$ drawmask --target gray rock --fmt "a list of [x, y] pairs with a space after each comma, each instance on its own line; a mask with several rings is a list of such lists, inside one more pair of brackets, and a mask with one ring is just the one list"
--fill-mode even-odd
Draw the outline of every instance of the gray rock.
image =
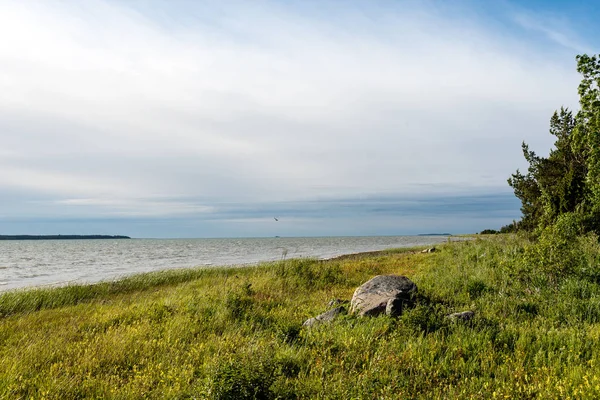
[[405, 300], [404, 300], [400, 298], [393, 298], [388, 300], [386, 307], [385, 313], [389, 316], [394, 317], [400, 316], [402, 313]]
[[333, 299], [328, 302], [327, 307], [329, 308], [343, 304], [348, 303], [348, 300], [334, 299]]
[[462, 312], [458, 312], [449, 315], [446, 317], [452, 320], [458, 320], [467, 321], [471, 320], [474, 316], [475, 315], [474, 311], [466, 311]]
[[337, 318], [338, 316], [346, 313], [345, 307], [342, 306], [335, 308], [317, 316], [309, 319], [304, 322], [303, 325], [304, 326], [310, 327], [321, 323], [330, 322]]
[[385, 312], [391, 315], [398, 316], [402, 311], [403, 302], [410, 302], [418, 287], [408, 278], [404, 276], [394, 275], [380, 275], [373, 278], [357, 288], [355, 291], [351, 301], [351, 312], [356, 313], [361, 316], [373, 316], [381, 314]]

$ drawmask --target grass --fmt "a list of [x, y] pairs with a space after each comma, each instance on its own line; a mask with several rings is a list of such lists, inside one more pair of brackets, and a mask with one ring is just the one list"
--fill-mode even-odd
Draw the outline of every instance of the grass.
[[[93, 398], [254, 399], [541, 398], [600, 398], [600, 273], [600, 249], [596, 238], [570, 238], [570, 246], [555, 246], [548, 240], [536, 244], [515, 236], [501, 235], [445, 244], [437, 252], [424, 254], [406, 250], [354, 255], [327, 261], [293, 260], [242, 268], [176, 270], [140, 275], [117, 282], [49, 289], [11, 292], [0, 296], [0, 399], [45, 398], [68, 399]], [[331, 324], [303, 329], [303, 321], [326, 310], [326, 303], [333, 298], [350, 299], [355, 288], [374, 275], [389, 273], [405, 274], [420, 287], [416, 306], [397, 319], [387, 317], [361, 318], [346, 314]], [[474, 309], [476, 317], [467, 323], [445, 319], [448, 313]]]

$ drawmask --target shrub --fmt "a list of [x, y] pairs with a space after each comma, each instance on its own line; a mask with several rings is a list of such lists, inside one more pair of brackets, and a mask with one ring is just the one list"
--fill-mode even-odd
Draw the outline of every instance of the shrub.
[[475, 299], [479, 297], [484, 293], [486, 292], [488, 288], [484, 282], [480, 280], [470, 280], [467, 284], [467, 291], [471, 299]]
[[581, 263], [582, 260], [581, 251], [579, 247], [578, 236], [581, 231], [581, 222], [579, 217], [574, 213], [567, 213], [558, 217], [556, 223], [543, 229], [537, 242], [527, 247], [524, 256], [524, 261], [531, 267], [547, 275], [554, 281], [557, 279], [575, 271]]
[[217, 400], [271, 399], [276, 398], [270, 388], [275, 379], [275, 366], [273, 362], [266, 360], [262, 357], [237, 356], [224, 363], [218, 365], [213, 373], [209, 383], [208, 393], [210, 398]]
[[405, 326], [417, 333], [429, 334], [447, 326], [445, 315], [440, 305], [420, 304], [411, 309], [402, 315], [401, 319]]
[[482, 231], [479, 233], [483, 235], [486, 234], [496, 234], [500, 233], [496, 230], [492, 229], [486, 229]]
[[526, 315], [529, 316], [533, 316], [531, 317], [538, 315], [539, 311], [538, 305], [536, 303], [530, 302], [524, 302], [516, 305], [515, 310], [518, 314]]
[[581, 262], [578, 273], [584, 278], [596, 283], [600, 283], [600, 245], [598, 237], [595, 233], [589, 233], [586, 235], [578, 238], [578, 243], [581, 253]]
[[277, 274], [281, 277], [285, 279], [287, 283], [297, 287], [310, 288], [314, 289], [327, 287], [334, 284], [339, 284], [344, 282], [345, 277], [338, 263], [324, 262], [308, 259], [295, 259], [280, 263], [276, 270]]
[[238, 288], [228, 293], [225, 300], [225, 306], [229, 317], [235, 320], [241, 319], [252, 309], [254, 301], [252, 297], [253, 291], [250, 283], [246, 283]]
[[293, 322], [283, 321], [278, 321], [275, 325], [275, 329], [276, 335], [279, 339], [286, 343], [291, 343], [295, 342], [299, 338], [301, 330], [301, 325]]

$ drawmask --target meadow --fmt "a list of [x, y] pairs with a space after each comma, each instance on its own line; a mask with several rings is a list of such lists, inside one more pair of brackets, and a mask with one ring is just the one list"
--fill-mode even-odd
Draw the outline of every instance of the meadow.
[[[552, 228], [534, 242], [521, 235], [486, 235], [438, 246], [436, 252], [423, 254], [416, 248], [347, 256], [331, 260], [287, 260], [253, 267], [179, 270], [139, 275], [116, 282], [11, 292], [0, 295], [0, 398], [13, 399], [113, 399], [383, 399], [488, 398], [533, 399], [600, 398], [600, 247], [596, 236], [575, 236], [559, 228]], [[307, 319], [327, 310], [327, 303], [333, 299], [350, 299], [355, 288], [375, 275], [395, 273], [409, 276], [420, 288], [415, 305], [398, 318], [387, 317], [361, 318], [346, 314], [331, 323], [308, 328], [301, 325]], [[475, 310], [475, 317], [467, 322], [448, 320], [448, 313]]]

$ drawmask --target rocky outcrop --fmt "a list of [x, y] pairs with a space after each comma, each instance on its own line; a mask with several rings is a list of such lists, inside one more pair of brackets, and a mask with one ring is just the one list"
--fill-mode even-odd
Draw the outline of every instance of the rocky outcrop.
[[342, 306], [330, 310], [326, 312], [315, 317], [309, 319], [304, 322], [303, 325], [304, 326], [310, 327], [321, 323], [330, 322], [337, 318], [339, 316], [346, 313], [346, 308]]
[[402, 310], [407, 303], [411, 303], [413, 298], [417, 291], [417, 285], [405, 276], [393, 275], [380, 275], [373, 278], [357, 288], [355, 291], [351, 301], [351, 312], [363, 316], [373, 316], [385, 313], [391, 316], [401, 316]]

